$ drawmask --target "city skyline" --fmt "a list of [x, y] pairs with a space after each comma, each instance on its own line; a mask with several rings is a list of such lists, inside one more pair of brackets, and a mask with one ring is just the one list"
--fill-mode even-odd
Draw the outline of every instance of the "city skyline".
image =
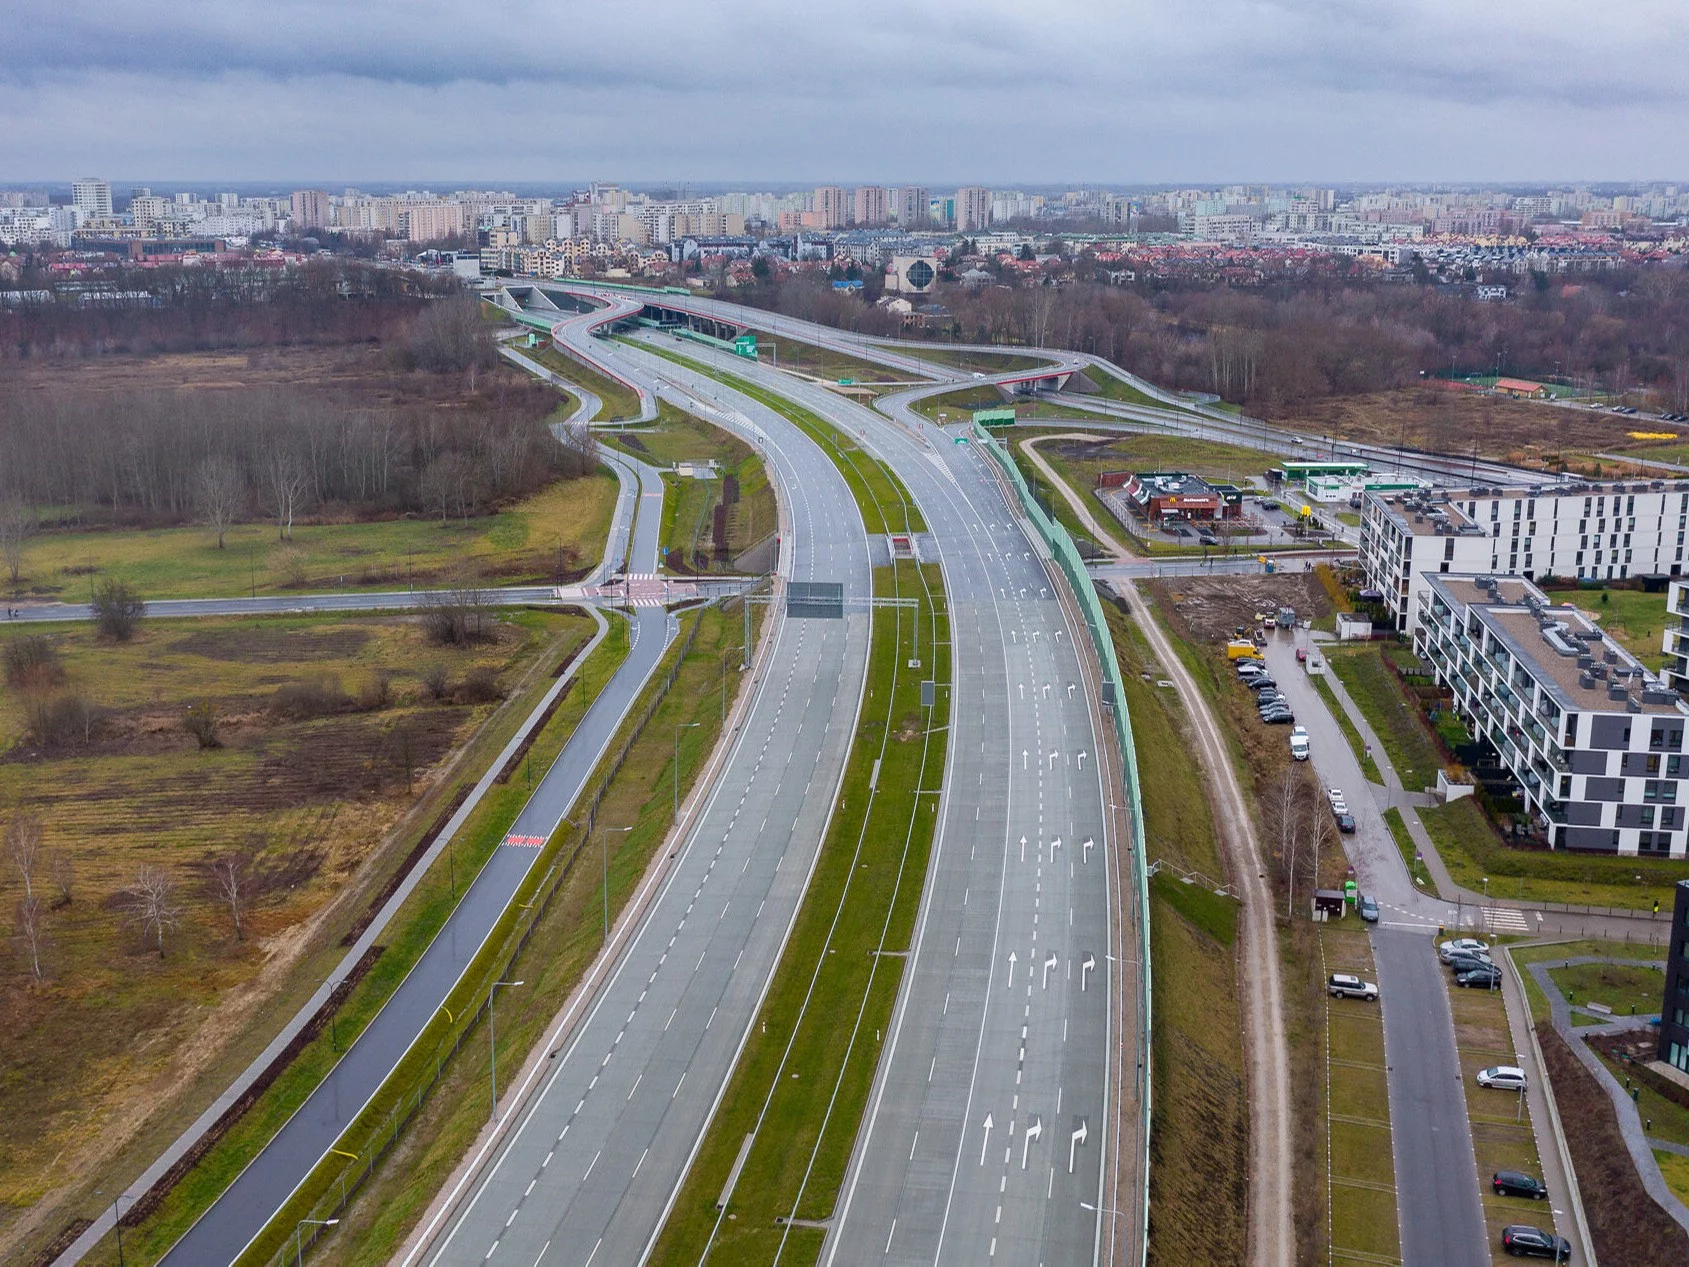
[[1270, 22], [1240, 0], [1216, 0], [1197, 14], [1137, 2], [1104, 7], [1067, 0], [1030, 15], [1006, 6], [864, 5], [843, 27], [753, 0], [730, 15], [682, 9], [660, 0], [613, 11], [525, 11], [495, 27], [481, 10], [446, 0], [419, 9], [415, 25], [398, 28], [379, 13], [311, 3], [220, 6], [217, 18], [27, 1], [15, 26], [9, 72], [0, 82], [0, 169], [12, 180], [93, 171], [162, 173], [155, 181], [266, 180], [294, 172], [314, 183], [536, 181], [615, 170], [626, 180], [838, 181], [1153, 184], [1272, 179], [1330, 182], [1649, 181], [1689, 167], [1689, 138], [1680, 125], [1689, 94], [1670, 57], [1689, 40], [1689, 13], [1662, 0], [1632, 4], [1624, 22], [1567, 4], [1499, 4], [1477, 14], [1439, 0], [1365, 9], [1300, 0], [1277, 4]]

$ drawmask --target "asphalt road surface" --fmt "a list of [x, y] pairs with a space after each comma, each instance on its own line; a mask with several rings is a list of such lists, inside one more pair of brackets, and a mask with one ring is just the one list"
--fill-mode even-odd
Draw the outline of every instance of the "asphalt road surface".
[[[327, 1152], [425, 1028], [486, 939], [539, 854], [539, 849], [507, 841], [497, 849], [470, 885], [444, 927], [381, 1010], [320, 1085], [260, 1153], [160, 1261], [173, 1267], [232, 1262]], [[630, 654], [600, 693], [523, 808], [509, 838], [548, 838], [572, 805], [675, 632], [675, 620], [659, 607], [634, 611]], [[633, 529], [632, 557], [655, 568], [660, 522], [661, 481], [654, 469], [640, 466], [640, 479], [650, 494]]]
[[910, 490], [929, 529], [919, 546], [943, 566], [955, 672], [945, 789], [911, 959], [824, 1257], [827, 1262], [1090, 1263], [1097, 1245], [1099, 1196], [1108, 1068], [1109, 915], [1104, 820], [1107, 804], [1095, 761], [1097, 746], [1072, 638], [1039, 552], [1010, 513], [988, 458], [908, 414], [892, 422], [822, 389], [722, 356], [721, 368], [758, 380], [828, 418], [891, 463]]
[[[437, 1217], [440, 1235], [406, 1261], [479, 1263], [496, 1253], [500, 1260], [566, 1265], [636, 1263], [656, 1234], [746, 1036], [796, 912], [829, 818], [864, 688], [869, 627], [870, 554], [860, 517], [842, 476], [814, 442], [773, 411], [717, 390], [726, 410], [697, 406], [764, 446], [789, 515], [781, 537], [783, 568], [793, 580], [836, 581], [844, 585], [848, 612], [843, 620], [779, 617], [766, 669], [732, 750], [655, 900], [555, 1065], [466, 1186]], [[642, 356], [622, 354], [620, 371], [649, 387]]]

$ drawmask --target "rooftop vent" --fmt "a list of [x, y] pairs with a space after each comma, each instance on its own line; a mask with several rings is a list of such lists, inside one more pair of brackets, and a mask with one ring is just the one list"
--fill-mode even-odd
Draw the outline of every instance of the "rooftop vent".
[[1597, 663], [1592, 665], [1589, 671], [1594, 676], [1599, 679], [1606, 679], [1608, 676], [1608, 669], [1606, 665], [1601, 663]]
[[1628, 691], [1624, 686], [1616, 684], [1609, 684], [1607, 693], [1609, 701], [1622, 701], [1628, 699]]
[[1626, 711], [1630, 713], [1641, 713], [1641, 707], [1640, 702], [1626, 695]]
[[1616, 650], [1610, 648], [1606, 648], [1603, 653], [1604, 662], [1609, 665], [1617, 664], [1619, 658]]
[[1593, 657], [1587, 654], [1578, 655], [1577, 663], [1580, 670], [1587, 670], [1594, 664]]
[[1584, 672], [1579, 675], [1578, 683], [1581, 689], [1592, 690], [1595, 686], [1595, 679], [1589, 672]]
[[1542, 630], [1543, 639], [1561, 656], [1572, 657], [1579, 655], [1579, 648], [1566, 638], [1566, 626], [1564, 622], [1556, 622]]

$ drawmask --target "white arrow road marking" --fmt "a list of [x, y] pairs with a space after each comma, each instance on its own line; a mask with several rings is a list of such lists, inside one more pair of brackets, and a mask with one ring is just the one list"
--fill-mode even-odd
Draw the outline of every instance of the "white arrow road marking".
[[1034, 1116], [1032, 1123], [1028, 1126], [1023, 1136], [1023, 1152], [1021, 1169], [1025, 1170], [1027, 1166], [1030, 1144], [1041, 1135], [1042, 1128], [1041, 1117]]
[[1081, 963], [1081, 973], [1082, 993], [1087, 989], [1087, 974], [1095, 968], [1096, 964], [1094, 955], [1087, 952]]
[[1070, 702], [1076, 685], [1071, 683], [1067, 685], [1067, 695]]
[[1052, 750], [1049, 754], [1049, 768], [1053, 769], [1054, 765], [1059, 754], [1059, 750]]
[[989, 1136], [994, 1124], [992, 1116], [988, 1111], [983, 1123], [984, 1135], [982, 1141], [982, 1148], [979, 1165], [984, 1166], [989, 1140]]
[[1078, 766], [1081, 772], [1083, 769], [1084, 763], [1088, 755], [1087, 751], [1081, 751], [1077, 756]]
[[1094, 839], [1088, 838], [1082, 842], [1083, 859], [1087, 864], [1089, 852], [1094, 846]]
[[1062, 847], [1062, 841], [1060, 837], [1054, 837], [1050, 843], [1051, 859], [1053, 864], [1055, 852]]
[[1018, 961], [1017, 954], [1011, 950], [1008, 957], [1009, 970], [1008, 974], [1007, 983], [1012, 989], [1014, 970]]
[[1084, 1119], [1079, 1119], [1079, 1127], [1072, 1132], [1070, 1140], [1070, 1152], [1068, 1170], [1069, 1175], [1074, 1173], [1075, 1157], [1075, 1152], [1078, 1144], [1085, 1142], [1088, 1135], [1087, 1125]]
[[1047, 956], [1043, 963], [1043, 973], [1041, 985], [1041, 989], [1047, 989], [1048, 976], [1051, 969], [1057, 965], [1058, 961], [1058, 956], [1052, 951]]
[[1027, 769], [1028, 754], [1027, 750], [1023, 749], [1023, 770]]

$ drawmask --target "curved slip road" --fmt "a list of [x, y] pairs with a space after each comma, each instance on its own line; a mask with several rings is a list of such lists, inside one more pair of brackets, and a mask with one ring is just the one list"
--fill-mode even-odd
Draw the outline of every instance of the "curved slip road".
[[[515, 840], [549, 838], [571, 806], [676, 633], [676, 621], [660, 608], [639, 608], [630, 613], [630, 653], [595, 700], [513, 824], [507, 842], [495, 850], [437, 936], [386, 1004], [308, 1099], [194, 1225], [176, 1242], [160, 1262], [188, 1267], [231, 1262], [260, 1231], [344, 1131], [427, 1026], [497, 922], [540, 852]], [[654, 468], [623, 458], [635, 471], [641, 487], [640, 510], [631, 530], [630, 559], [654, 571], [659, 550], [662, 480]]]
[[848, 486], [818, 446], [783, 417], [747, 399], [729, 399], [727, 410], [700, 403], [720, 390], [699, 377], [623, 352], [619, 368], [649, 395], [671, 394], [688, 409], [739, 432], [762, 449], [783, 497], [782, 573], [795, 581], [834, 581], [844, 585], [848, 612], [842, 621], [778, 616], [765, 669], [728, 756], [665, 880], [540, 1088], [424, 1228], [405, 1262], [478, 1263], [493, 1255], [531, 1264], [637, 1262], [657, 1231], [747, 1034], [801, 898], [829, 818], [864, 688], [870, 619], [860, 601], [871, 592], [869, 545]]

